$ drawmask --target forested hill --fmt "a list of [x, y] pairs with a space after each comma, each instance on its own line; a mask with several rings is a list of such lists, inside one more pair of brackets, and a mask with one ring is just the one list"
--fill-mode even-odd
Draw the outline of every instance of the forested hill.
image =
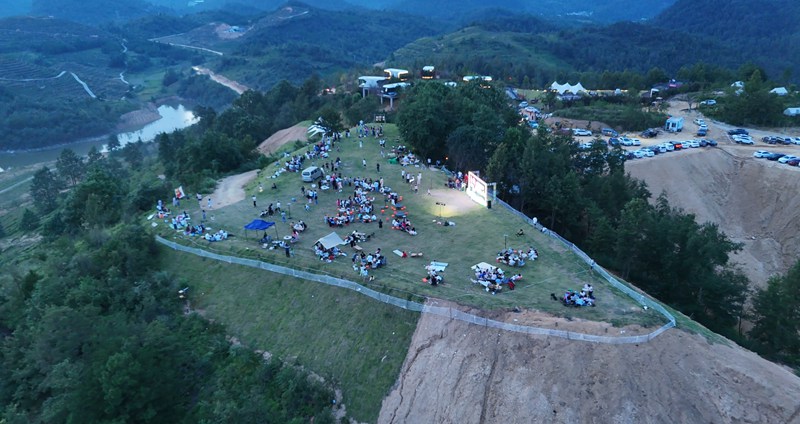
[[696, 37], [686, 33], [655, 28], [641, 23], [622, 22], [606, 26], [589, 26], [569, 30], [559, 29], [532, 17], [482, 21], [445, 35], [420, 39], [403, 47], [394, 53], [389, 64], [401, 66], [420, 66], [428, 63], [458, 75], [473, 73], [485, 74], [523, 85], [526, 78], [534, 87], [549, 84], [555, 79], [563, 80], [591, 79], [586, 74], [600, 74], [607, 71], [645, 73], [656, 66], [673, 75], [683, 66], [690, 67], [696, 63], [703, 62], [735, 69], [745, 60], [734, 49], [710, 38]]
[[125, 21], [157, 13], [165, 12], [170, 9], [158, 7], [143, 0], [83, 0], [79, 1], [71, 0], [33, 0], [31, 10], [32, 15], [52, 16], [72, 21], [95, 25], [111, 21]]
[[457, 20], [470, 16], [475, 16], [484, 11], [491, 9], [505, 9], [507, 14], [524, 13], [534, 14], [547, 19], [578, 19], [600, 23], [608, 23], [628, 20], [633, 21], [650, 18], [656, 15], [674, 2], [674, 0], [607, 0], [603, 2], [597, 2], [593, 0], [544, 0], [533, 2], [518, 0], [503, 0], [488, 2], [481, 0], [444, 0], [440, 1], [418, 0], [397, 0], [390, 8], [442, 20]]
[[418, 38], [442, 33], [441, 23], [402, 13], [393, 13], [390, 19], [383, 12], [367, 10], [330, 11], [313, 8], [297, 3], [291, 3], [291, 14], [278, 15], [281, 11], [267, 14], [255, 23], [252, 30], [226, 48], [230, 53], [227, 58], [223, 58], [216, 69], [220, 72], [232, 73], [249, 86], [266, 89], [283, 79], [298, 83], [314, 73], [323, 75], [358, 67], [370, 67], [375, 63], [383, 60], [397, 49]]
[[738, 55], [751, 60], [766, 69], [770, 77], [778, 79], [797, 79], [800, 66], [800, 2], [793, 0], [680, 0], [652, 20], [652, 24], [661, 28], [675, 30], [723, 41], [727, 44], [735, 47]]

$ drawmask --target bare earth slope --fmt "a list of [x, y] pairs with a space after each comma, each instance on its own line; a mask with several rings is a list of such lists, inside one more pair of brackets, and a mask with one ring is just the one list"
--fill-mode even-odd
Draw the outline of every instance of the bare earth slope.
[[671, 204], [695, 215], [699, 222], [715, 222], [732, 239], [745, 245], [743, 251], [732, 258], [742, 265], [744, 270], [755, 286], [763, 286], [771, 275], [785, 272], [800, 256], [800, 198], [797, 191], [797, 183], [800, 178], [800, 169], [752, 157], [756, 147], [725, 146], [717, 149], [695, 149], [685, 152], [671, 153], [654, 158], [626, 163], [626, 168], [633, 176], [646, 182], [655, 197], [665, 190]]
[[606, 345], [530, 336], [478, 327], [425, 313], [420, 320], [396, 386], [384, 401], [378, 422], [389, 423], [794, 423], [800, 422], [800, 377], [743, 349], [719, 344], [709, 345], [704, 338], [672, 329], [648, 343], [637, 345]]
[[278, 131], [268, 138], [259, 144], [258, 149], [262, 154], [268, 155], [276, 151], [285, 144], [296, 140], [305, 141], [307, 140], [307, 127], [299, 124], [298, 125]]

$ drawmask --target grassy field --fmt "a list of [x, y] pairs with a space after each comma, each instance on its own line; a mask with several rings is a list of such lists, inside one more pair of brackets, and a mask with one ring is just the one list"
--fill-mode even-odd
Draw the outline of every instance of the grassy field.
[[164, 248], [164, 268], [180, 276], [182, 283], [191, 287], [192, 307], [203, 312], [206, 317], [220, 321], [246, 345], [256, 349], [264, 349], [290, 363], [302, 364], [343, 389], [343, 400], [349, 415], [361, 421], [374, 422], [377, 418], [381, 403], [395, 382], [420, 315], [374, 301], [351, 291], [273, 274], [246, 267], [227, 264], [178, 253]]
[[[485, 310], [506, 310], [513, 307], [539, 310], [556, 315], [612, 322], [621, 325], [634, 323], [649, 326], [662, 324], [663, 320], [652, 312], [643, 311], [635, 302], [615, 291], [593, 274], [588, 266], [551, 239], [537, 232], [503, 208], [485, 209], [470, 201], [464, 192], [445, 188], [446, 176], [441, 171], [410, 167], [404, 168], [381, 158], [377, 141], [373, 138], [365, 139], [361, 148], [357, 137], [340, 142], [340, 151], [335, 151], [329, 160], [342, 159], [342, 175], [369, 178], [384, 178], [386, 184], [401, 195], [410, 219], [420, 234], [412, 236], [384, 225], [356, 223], [344, 228], [330, 228], [324, 222], [324, 216], [336, 213], [336, 199], [348, 197], [348, 186], [342, 193], [319, 191], [319, 202], [306, 210], [300, 188], [303, 184], [298, 174], [285, 173], [276, 178], [271, 178], [278, 166], [270, 166], [246, 186], [247, 200], [208, 213], [211, 227], [224, 229], [235, 236], [226, 242], [210, 244], [203, 240], [189, 238], [160, 226], [158, 230], [165, 237], [220, 253], [254, 258], [358, 281], [349, 257], [341, 257], [329, 265], [316, 259], [312, 247], [316, 240], [335, 230], [342, 238], [354, 230], [375, 236], [361, 247], [369, 253], [381, 247], [389, 262], [388, 267], [372, 272], [377, 279], [369, 285], [399, 297], [430, 297], [443, 298]], [[491, 295], [469, 280], [475, 276], [469, 268], [479, 262], [495, 263], [496, 254], [505, 247], [526, 248], [533, 246], [539, 250], [540, 258], [520, 268], [503, 267], [507, 273], [522, 273], [523, 279], [516, 290]], [[294, 247], [294, 258], [285, 258], [283, 250], [264, 250], [257, 243], [260, 233], [252, 232], [246, 235], [242, 228], [270, 203], [280, 202], [288, 213], [286, 224], [277, 215], [271, 218], [277, 222], [277, 230], [269, 229], [271, 235], [281, 237], [289, 234], [291, 221], [304, 220], [309, 227]], [[593, 283], [599, 301], [598, 308], [568, 309], [550, 299], [550, 293], [558, 293], [568, 289], [579, 289], [587, 282]], [[444, 285], [433, 287], [420, 282], [425, 275], [424, 266], [433, 260], [448, 263]], [[403, 170], [422, 175], [422, 185], [416, 195], [409, 185], [400, 181]], [[398, 142], [396, 126], [386, 125], [387, 149]], [[401, 258], [393, 254], [393, 250], [424, 253], [424, 258]], [[190, 202], [184, 208], [199, 219], [198, 203]], [[453, 227], [437, 226], [440, 216], [457, 224]], [[388, 220], [393, 211], [387, 207], [377, 213]], [[258, 207], [254, 208], [249, 198], [254, 193], [258, 198]], [[525, 228], [525, 236], [515, 236], [519, 228]], [[384, 204], [380, 196], [374, 203], [380, 207]], [[376, 162], [381, 164], [381, 173], [377, 173]], [[367, 167], [362, 166], [361, 159], [367, 159]], [[258, 192], [259, 183], [264, 187], [263, 193]], [[344, 252], [353, 252], [346, 245]], [[278, 189], [270, 189], [273, 182]]]

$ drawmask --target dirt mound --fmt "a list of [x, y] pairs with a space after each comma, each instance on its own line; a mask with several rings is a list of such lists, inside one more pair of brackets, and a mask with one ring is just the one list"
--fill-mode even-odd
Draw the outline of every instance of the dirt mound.
[[305, 141], [307, 140], [307, 127], [300, 125], [295, 125], [295, 126], [278, 131], [261, 143], [258, 147], [259, 152], [266, 155], [272, 154], [285, 144], [296, 140]]
[[752, 157], [753, 147], [727, 146], [719, 149], [693, 149], [687, 152], [676, 152], [645, 160], [633, 161], [626, 164], [626, 169], [635, 177], [646, 181], [654, 197], [665, 191], [671, 204], [695, 215], [699, 222], [714, 222], [733, 240], [744, 244], [744, 250], [733, 257], [756, 286], [763, 286], [769, 277], [777, 273], [784, 273], [800, 256], [800, 198], [797, 194], [796, 183], [800, 175], [800, 169]]
[[530, 336], [479, 327], [425, 313], [420, 320], [398, 382], [383, 403], [378, 423], [430, 422], [443, 423], [487, 422], [492, 423], [712, 423], [791, 423], [800, 421], [800, 379], [789, 371], [741, 348], [719, 344], [710, 345], [704, 338], [672, 329], [648, 343], [636, 345], [608, 345]]

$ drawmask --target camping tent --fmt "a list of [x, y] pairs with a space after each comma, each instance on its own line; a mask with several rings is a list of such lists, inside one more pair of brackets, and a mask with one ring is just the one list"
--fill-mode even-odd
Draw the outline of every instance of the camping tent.
[[336, 246], [345, 244], [344, 240], [342, 240], [334, 231], [328, 235], [319, 239], [318, 242], [322, 244], [325, 249], [330, 249]]
[[[271, 227], [275, 226], [275, 222], [269, 222], [259, 219], [255, 219], [250, 223], [244, 226], [244, 230], [265, 230]], [[276, 237], [277, 235], [277, 227], [276, 229]]]

